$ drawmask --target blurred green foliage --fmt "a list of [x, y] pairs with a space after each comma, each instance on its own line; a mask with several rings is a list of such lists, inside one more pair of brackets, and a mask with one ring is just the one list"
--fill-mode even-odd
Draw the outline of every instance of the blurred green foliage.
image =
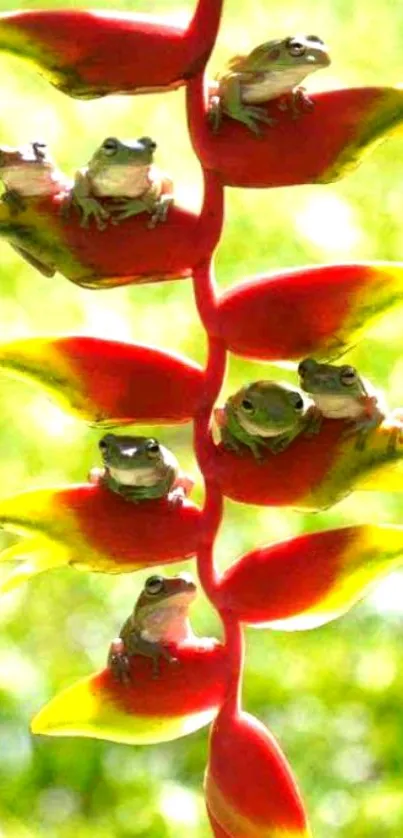
[[[208, 834], [201, 789], [207, 746], [206, 730], [168, 745], [136, 749], [93, 740], [32, 738], [28, 733], [30, 717], [60, 689], [104, 664], [108, 644], [132, 606], [146, 573], [120, 578], [79, 573], [66, 569], [43, 574], [17, 593], [2, 600], [0, 614], [0, 838], [183, 838], [199, 838]], [[403, 577], [395, 573], [363, 604], [338, 623], [303, 635], [248, 631], [245, 706], [267, 723], [280, 741], [300, 781], [317, 838], [396, 838], [403, 833], [403, 675], [400, 671], [400, 633], [403, 622]], [[378, 149], [357, 171], [338, 184], [269, 191], [227, 190], [226, 224], [216, 263], [220, 288], [253, 273], [291, 265], [369, 259], [401, 260], [401, 139], [397, 136]], [[107, 133], [124, 137], [149, 134], [159, 142], [158, 163], [174, 177], [180, 197], [193, 207], [200, 202], [201, 176], [187, 134], [183, 91], [157, 96], [119, 97], [79, 103], [62, 96], [19, 60], [0, 55], [0, 142], [14, 146], [39, 137], [48, 142], [59, 165], [70, 174], [83, 164]], [[26, 335], [78, 333], [146, 341], [204, 362], [204, 339], [188, 281], [97, 292], [81, 290], [59, 276], [49, 280], [34, 272], [1, 242], [0, 339]], [[232, 53], [246, 51], [264, 39], [309, 30], [327, 40], [333, 59], [331, 68], [312, 77], [310, 90], [345, 85], [398, 83], [402, 73], [403, 6], [388, 0], [310, 0], [268, 4], [262, 0], [226, 0], [222, 28], [210, 66], [213, 74]], [[2, 377], [0, 392], [0, 475], [3, 495], [36, 485], [82, 480], [96, 459], [97, 433], [63, 416], [36, 390]], [[217, 553], [222, 567], [251, 547], [300, 532], [352, 522], [401, 520], [402, 496], [356, 494], [326, 513], [314, 515], [238, 506], [228, 502]], [[403, 405], [403, 337], [400, 312], [388, 316], [348, 358], [378, 386], [385, 389], [391, 406]], [[190, 0], [136, 0], [47, 3], [0, 0], [0, 10], [62, 6], [189, 14], [195, 4]], [[293, 381], [295, 372], [232, 359], [225, 393], [256, 377], [273, 376]], [[176, 450], [184, 467], [197, 475], [188, 428], [159, 430], [159, 435]], [[198, 633], [220, 633], [219, 620], [201, 596], [193, 617]], [[199, 477], [195, 498], [203, 498]]]

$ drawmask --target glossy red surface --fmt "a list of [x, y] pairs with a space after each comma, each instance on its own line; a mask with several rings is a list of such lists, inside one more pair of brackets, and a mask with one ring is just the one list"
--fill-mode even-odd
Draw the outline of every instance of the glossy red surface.
[[66, 93], [87, 98], [113, 93], [134, 93], [152, 89], [177, 87], [204, 65], [213, 46], [221, 13], [221, 0], [200, 0], [189, 27], [175, 26], [151, 16], [126, 13], [72, 9], [18, 11], [0, 16], [0, 48], [32, 58], [43, 74], [51, 77], [52, 82]]
[[[319, 351], [327, 345], [344, 340], [344, 332], [350, 313], [354, 309], [356, 296], [371, 283], [371, 266], [363, 263], [302, 268], [254, 277], [229, 289], [219, 300], [219, 324], [222, 335], [230, 351], [243, 356], [270, 361], [298, 359]], [[388, 279], [385, 273], [384, 282]]]
[[226, 802], [236, 824], [236, 816], [241, 817], [236, 834], [241, 836], [242, 817], [252, 825], [244, 831], [248, 836], [259, 835], [259, 826], [263, 835], [269, 835], [272, 828], [274, 834], [283, 830], [305, 835], [306, 823], [302, 802], [289, 766], [277, 743], [266, 728], [251, 715], [244, 713], [234, 716], [221, 712], [213, 724], [210, 739], [210, 750], [206, 781], [207, 803], [213, 816], [226, 829], [228, 825], [227, 812], [218, 811], [209, 790], [209, 777]]
[[337, 455], [340, 441], [345, 430], [345, 422], [336, 420], [328, 420], [323, 422], [320, 433], [312, 437], [300, 435], [283, 452], [275, 454], [268, 452], [262, 460], [255, 459], [252, 453], [245, 449], [245, 453], [236, 453], [226, 449], [221, 444], [215, 448], [215, 464], [218, 479], [221, 489], [226, 496], [239, 502], [252, 504], [278, 506], [290, 505], [296, 507], [309, 506], [308, 496], [312, 496], [310, 505], [315, 508], [315, 493], [319, 493], [322, 484], [328, 476]]
[[171, 645], [168, 650], [178, 659], [178, 663], [170, 663], [162, 659], [160, 663], [160, 678], [152, 678], [152, 660], [137, 655], [131, 658], [131, 684], [123, 685], [116, 681], [109, 669], [103, 670], [94, 680], [94, 689], [105, 690], [106, 697], [126, 712], [147, 716], [161, 716], [184, 715], [216, 706], [222, 701], [227, 673], [227, 660], [224, 648], [218, 641], [202, 638], [195, 638], [194, 642], [188, 645], [179, 647]]
[[[196, 553], [199, 534], [200, 510], [188, 500], [178, 504], [166, 498], [135, 503], [127, 501], [120, 496], [101, 486], [83, 484], [58, 491], [55, 495], [55, 507], [74, 513], [76, 524], [91, 546], [107, 556], [109, 561], [116, 564], [117, 572], [124, 572], [125, 564], [129, 566], [137, 561], [147, 566], [189, 558]], [[85, 563], [85, 556], [77, 556], [77, 562]]]
[[[260, 133], [258, 137], [244, 124], [225, 115], [217, 133], [212, 132], [207, 119], [207, 105], [200, 107], [198, 77], [188, 87], [188, 123], [193, 147], [203, 166], [218, 173], [224, 185], [256, 188], [279, 187], [336, 180], [358, 163], [365, 149], [381, 135], [394, 127], [395, 122], [403, 119], [402, 92], [391, 88], [366, 87], [331, 91], [310, 95], [315, 107], [294, 120], [290, 110], [283, 112], [278, 109], [278, 100], [262, 104], [270, 117], [277, 120], [275, 127], [259, 123]], [[380, 115], [379, 122], [366, 126], [379, 109]]]
[[183, 422], [191, 419], [202, 391], [203, 381], [203, 371], [197, 365], [156, 348], [89, 337], [78, 337], [59, 338], [51, 343], [73, 369], [90, 400], [99, 407], [99, 421], [115, 419], [120, 421], [165, 422]]
[[230, 607], [239, 620], [256, 625], [285, 618], [297, 614], [313, 606], [337, 583], [339, 574], [342, 568], [344, 551], [357, 537], [357, 526], [307, 534], [252, 551], [241, 558], [225, 571], [219, 583], [219, 596], [222, 607]]

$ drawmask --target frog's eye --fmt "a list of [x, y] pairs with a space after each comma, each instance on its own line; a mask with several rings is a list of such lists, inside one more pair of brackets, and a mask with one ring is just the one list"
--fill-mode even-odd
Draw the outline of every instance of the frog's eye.
[[290, 55], [294, 57], [298, 57], [304, 55], [306, 51], [306, 46], [297, 39], [292, 38], [288, 39], [287, 46], [288, 51]]
[[152, 152], [154, 152], [155, 151], [157, 147], [157, 143], [149, 137], [145, 136], [147, 137], [142, 137], [137, 141], [142, 144], [146, 147], [146, 148]]
[[119, 146], [119, 141], [115, 138], [107, 138], [103, 143], [102, 148], [106, 155], [110, 156], [114, 155], [117, 151]]
[[152, 458], [153, 458], [157, 457], [160, 453], [160, 448], [159, 443], [155, 440], [152, 439], [147, 442], [145, 447], [146, 447], [147, 454]]
[[292, 405], [294, 409], [298, 412], [302, 411], [304, 407], [304, 401], [300, 394], [295, 392], [291, 392], [289, 395], [291, 405]]
[[356, 381], [356, 372], [354, 368], [349, 366], [341, 367], [340, 374], [340, 380], [342, 384], [349, 386], [353, 385]]
[[303, 377], [311, 371], [312, 372], [316, 366], [316, 362], [313, 359], [307, 358], [299, 363], [297, 371], [299, 375]]
[[241, 408], [247, 413], [252, 413], [254, 410], [254, 406], [252, 402], [248, 399], [243, 399], [241, 402]]
[[148, 578], [145, 583], [145, 589], [146, 593], [152, 595], [156, 595], [160, 593], [164, 588], [164, 579], [160, 576], [155, 575]]

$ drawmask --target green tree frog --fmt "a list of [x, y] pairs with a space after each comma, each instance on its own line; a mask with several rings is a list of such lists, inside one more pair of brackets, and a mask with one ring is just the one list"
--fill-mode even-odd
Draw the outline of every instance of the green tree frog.
[[19, 148], [10, 148], [6, 146], [0, 146], [0, 178], [6, 188], [1, 200], [9, 204], [11, 213], [14, 214], [26, 208], [25, 198], [56, 195], [68, 187], [69, 183], [63, 174], [57, 168], [48, 153], [47, 144], [37, 141]]
[[[143, 212], [151, 215], [148, 227], [155, 227], [158, 222], [166, 220], [169, 208], [173, 201], [173, 184], [171, 179], [162, 174], [153, 164], [154, 153], [157, 147], [156, 143], [149, 137], [143, 137], [135, 141], [121, 141], [113, 136], [105, 139], [92, 157], [87, 166], [77, 171], [69, 202], [65, 208], [68, 212], [72, 204], [76, 205], [81, 213], [81, 226], [87, 227], [92, 217], [100, 230], [105, 229], [109, 220], [114, 224]], [[107, 206], [98, 199], [102, 198], [111, 199]]]
[[297, 435], [309, 428], [311, 407], [298, 391], [283, 384], [268, 380], [255, 382], [242, 388], [229, 398], [224, 407], [216, 409], [214, 413], [224, 447], [239, 452], [244, 445], [250, 449], [255, 458], [260, 459], [262, 455], [261, 449], [268, 449], [273, 453], [283, 451]]
[[[272, 125], [277, 121], [268, 116], [265, 108], [259, 107], [259, 104], [291, 94], [291, 105], [293, 116], [298, 116], [302, 107], [312, 108], [313, 104], [305, 95], [301, 83], [308, 74], [330, 64], [330, 57], [322, 40], [315, 35], [288, 37], [281, 40], [272, 40], [257, 46], [248, 56], [236, 56], [229, 62], [227, 71], [217, 79], [210, 101], [209, 119], [215, 131], [219, 128], [223, 113], [243, 123], [254, 133], [259, 134], [258, 121]], [[288, 107], [285, 99], [279, 105], [283, 110]]]
[[361, 378], [355, 368], [349, 365], [338, 366], [333, 364], [319, 363], [311, 358], [306, 358], [299, 364], [298, 371], [301, 387], [312, 399], [317, 409], [315, 421], [319, 428], [323, 417], [330, 419], [342, 419], [353, 423], [347, 434], [353, 434], [358, 433], [357, 448], [364, 449], [367, 433], [379, 425], [386, 417], [387, 409], [382, 403], [381, 394], [377, 393], [368, 382]]
[[102, 483], [112, 491], [133, 502], [155, 499], [169, 496], [173, 501], [180, 501], [190, 493], [194, 481], [179, 471], [179, 466], [175, 456], [155, 439], [141, 436], [119, 436], [108, 432], [100, 441], [99, 445], [104, 465], [103, 469], [95, 468], [90, 471], [89, 478], [91, 483], [98, 484]]
[[175, 577], [166, 577], [155, 575], [148, 578], [131, 614], [124, 624], [118, 637], [111, 644], [108, 657], [108, 666], [119, 681], [128, 684], [130, 680], [130, 657], [136, 655], [152, 657], [153, 677], [157, 678], [160, 673], [159, 662], [162, 657], [172, 664], [177, 660], [167, 648], [167, 644], [177, 645], [192, 639], [194, 635], [189, 621], [188, 610], [196, 595], [197, 589], [190, 575], [183, 573]]
[[[19, 148], [12, 148], [5, 146], [0, 146], [0, 179], [4, 185], [5, 190], [1, 198], [2, 202], [7, 205], [11, 216], [15, 216], [27, 209], [27, 200], [31, 199], [57, 195], [68, 190], [71, 185], [62, 172], [57, 168], [49, 155], [46, 143], [35, 141]], [[30, 264], [46, 276], [53, 276], [55, 272], [55, 267], [46, 263], [23, 247], [12, 243], [13, 248]]]

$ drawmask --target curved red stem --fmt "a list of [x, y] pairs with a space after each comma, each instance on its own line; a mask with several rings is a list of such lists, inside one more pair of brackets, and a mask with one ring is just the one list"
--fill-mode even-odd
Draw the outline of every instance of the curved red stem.
[[[209, 258], [195, 267], [193, 274], [194, 295], [199, 314], [208, 335], [208, 356], [204, 376], [203, 392], [194, 419], [194, 445], [199, 466], [203, 474], [205, 485], [205, 499], [202, 514], [202, 525], [197, 554], [197, 565], [200, 582], [205, 592], [222, 619], [229, 662], [229, 676], [226, 694], [221, 712], [238, 715], [240, 706], [240, 694], [244, 651], [241, 625], [231, 612], [222, 607], [219, 592], [219, 573], [214, 562], [214, 546], [221, 522], [223, 511], [223, 495], [215, 474], [214, 459], [214, 442], [211, 430], [211, 417], [213, 408], [225, 378], [227, 353], [225, 343], [219, 335], [217, 312], [217, 296], [213, 262], [214, 241]], [[205, 195], [203, 213], [209, 214], [209, 219], [221, 230], [223, 219], [223, 188], [214, 173], [204, 170]], [[203, 80], [201, 74], [194, 83], [195, 108], [198, 102], [199, 111], [204, 106]]]

